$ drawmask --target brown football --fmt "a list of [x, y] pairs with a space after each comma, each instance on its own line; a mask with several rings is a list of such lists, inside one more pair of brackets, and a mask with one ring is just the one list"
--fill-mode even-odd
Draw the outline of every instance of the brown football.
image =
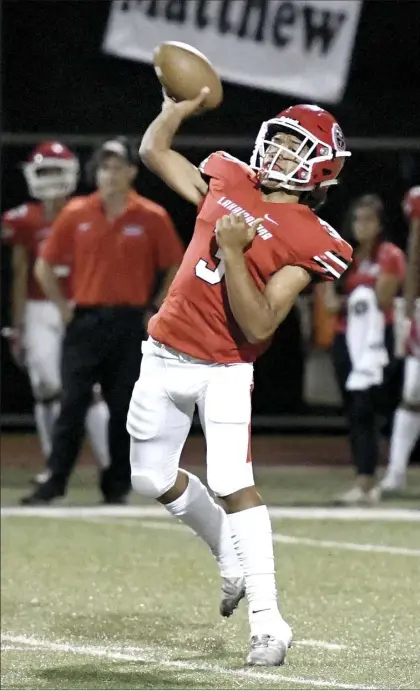
[[201, 108], [203, 110], [209, 110], [219, 107], [223, 97], [223, 90], [220, 78], [207, 58], [195, 48], [187, 44], [174, 41], [168, 41], [162, 43], [155, 49], [153, 59], [156, 74], [160, 82], [169, 96], [177, 101], [193, 99], [199, 94], [202, 88], [207, 86], [210, 90]]

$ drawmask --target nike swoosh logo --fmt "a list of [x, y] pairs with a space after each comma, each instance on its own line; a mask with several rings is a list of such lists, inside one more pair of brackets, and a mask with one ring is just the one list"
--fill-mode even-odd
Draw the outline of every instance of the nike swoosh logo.
[[268, 214], [265, 214], [264, 219], [265, 219], [270, 222], [276, 225], [279, 225], [276, 221], [271, 218]]
[[265, 611], [269, 611], [269, 608], [265, 608], [267, 609], [256, 610], [254, 611], [253, 609], [252, 614], [254, 614], [259, 613]]

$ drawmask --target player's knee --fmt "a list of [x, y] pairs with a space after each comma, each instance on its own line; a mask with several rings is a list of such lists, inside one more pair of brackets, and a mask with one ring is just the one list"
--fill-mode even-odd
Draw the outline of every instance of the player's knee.
[[402, 406], [408, 410], [417, 412], [418, 409], [420, 409], [420, 394], [419, 387], [416, 382], [414, 385], [407, 385], [404, 387], [402, 401]]
[[131, 481], [133, 489], [141, 495], [147, 497], [155, 499], [159, 498], [171, 489], [176, 482], [178, 469], [177, 466], [171, 467], [164, 463], [160, 463], [158, 458], [151, 448], [146, 449], [145, 444], [132, 438], [130, 451]]
[[420, 413], [420, 401], [417, 395], [410, 396], [410, 393], [406, 393], [401, 404], [401, 407], [409, 412]]
[[171, 489], [173, 483], [167, 483], [158, 473], [149, 469], [147, 470], [137, 470], [131, 473], [131, 482], [134, 490], [141, 495], [149, 498], [156, 499], [164, 494]]
[[55, 386], [53, 382], [40, 382], [37, 386], [33, 387], [33, 396], [37, 402], [48, 403], [56, 401], [60, 398], [60, 387], [57, 383]]
[[32, 375], [31, 380], [34, 397], [36, 400], [43, 401], [48, 401], [59, 397], [61, 389], [61, 383], [59, 377], [40, 372], [38, 376]]
[[[230, 468], [228, 463], [224, 464], [223, 468], [215, 467], [210, 463], [207, 470], [207, 483], [212, 492], [219, 497], [226, 497], [236, 493], [243, 489], [254, 485], [253, 471], [251, 463], [231, 464]], [[235, 464], [235, 469], [231, 466]]]

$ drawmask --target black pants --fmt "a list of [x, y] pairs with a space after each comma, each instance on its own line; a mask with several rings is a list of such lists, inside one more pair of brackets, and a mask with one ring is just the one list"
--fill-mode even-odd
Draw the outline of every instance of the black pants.
[[344, 411], [349, 421], [349, 432], [351, 451], [358, 475], [374, 475], [379, 460], [379, 414], [387, 416], [392, 412], [389, 390], [395, 387], [394, 381], [396, 377], [396, 366], [393, 354], [393, 344], [392, 327], [386, 327], [385, 341], [391, 363], [384, 369], [384, 384], [380, 387], [374, 387], [361, 391], [349, 391], [344, 387], [352, 368], [351, 362], [347, 347], [345, 334], [337, 334], [333, 343], [332, 356], [337, 380], [342, 394], [344, 405]]
[[110, 466], [101, 473], [101, 490], [105, 499], [109, 500], [121, 498], [130, 491], [129, 436], [126, 430], [126, 419], [133, 386], [139, 375], [141, 359], [141, 343], [145, 336], [142, 310], [129, 307], [95, 307], [91, 308], [76, 308], [75, 315], [65, 334], [62, 353], [62, 388], [61, 411], [54, 428], [51, 454], [48, 463], [52, 476], [50, 481], [59, 491], [64, 492], [82, 444], [85, 418], [91, 400], [93, 384], [99, 383], [110, 414], [108, 434], [110, 455]]

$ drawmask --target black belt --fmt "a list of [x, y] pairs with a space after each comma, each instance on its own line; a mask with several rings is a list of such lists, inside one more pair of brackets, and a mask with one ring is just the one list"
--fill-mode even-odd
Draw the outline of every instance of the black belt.
[[103, 316], [131, 314], [144, 314], [146, 307], [144, 306], [122, 305], [88, 305], [90, 306], [75, 305], [75, 315], [103, 315]]

